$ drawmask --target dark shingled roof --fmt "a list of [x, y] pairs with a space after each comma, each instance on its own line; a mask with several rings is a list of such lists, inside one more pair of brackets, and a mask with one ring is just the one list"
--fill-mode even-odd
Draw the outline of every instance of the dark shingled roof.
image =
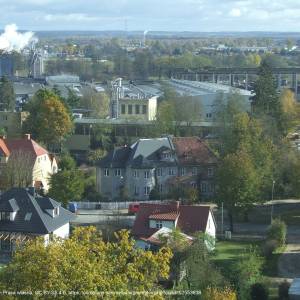
[[[60, 206], [60, 203], [47, 197], [43, 197], [38, 195], [34, 196], [26, 189], [22, 188], [14, 188], [0, 195], [0, 211], [4, 211], [1, 208], [9, 207], [10, 200], [13, 199], [15, 200], [14, 204], [18, 206], [19, 210], [17, 211], [15, 219], [12, 221], [0, 221], [0, 231], [39, 234], [46, 234], [51, 233], [55, 230], [68, 223], [76, 216], [62, 207], [59, 208], [59, 215], [53, 218], [46, 210], [52, 209]], [[25, 222], [25, 215], [31, 213], [31, 219]]]
[[[124, 168], [127, 166], [134, 168], [152, 168], [158, 166], [170, 166], [179, 164], [183, 166], [205, 164], [215, 164], [218, 160], [216, 156], [202, 140], [197, 137], [182, 137], [178, 138], [168, 137], [163, 138], [141, 139], [136, 142], [130, 147], [126, 147], [118, 148], [108, 153], [103, 159], [99, 161], [97, 165], [103, 168]], [[175, 155], [173, 161], [165, 161], [161, 159], [161, 154], [166, 151], [169, 151]]]
[[[183, 233], [188, 234], [194, 233], [198, 231], [205, 232], [209, 215], [210, 210], [210, 206], [186, 205], [179, 205], [178, 209], [177, 212], [179, 215], [177, 223], [177, 227], [180, 228]], [[176, 205], [175, 203], [157, 204], [140, 203], [139, 211], [138, 212], [133, 226], [132, 233], [136, 238], [148, 238], [159, 229], [149, 227], [149, 217], [155, 215], [161, 214], [164, 216], [165, 214], [174, 213], [174, 209], [177, 209]]]
[[97, 163], [97, 165], [103, 168], [125, 168], [127, 162], [132, 150], [130, 147], [123, 147], [112, 150], [106, 156]]

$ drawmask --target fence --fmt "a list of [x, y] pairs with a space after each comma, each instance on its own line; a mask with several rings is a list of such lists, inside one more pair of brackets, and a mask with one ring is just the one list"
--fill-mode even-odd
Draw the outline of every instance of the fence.
[[[76, 204], [78, 209], [92, 210], [96, 209], [111, 210], [124, 209], [128, 209], [129, 205], [129, 204], [136, 203], [131, 201], [129, 202], [71, 202]], [[164, 201], [158, 200], [152, 200], [154, 201], [149, 201], [135, 202], [138, 203], [161, 203]]]

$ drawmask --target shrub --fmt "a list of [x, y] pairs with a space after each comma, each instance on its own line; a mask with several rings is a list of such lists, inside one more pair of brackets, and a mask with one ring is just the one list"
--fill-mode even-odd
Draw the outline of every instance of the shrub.
[[236, 300], [237, 298], [236, 294], [232, 289], [227, 287], [225, 288], [220, 289], [214, 288], [208, 287], [210, 288], [205, 289], [201, 298], [201, 299], [206, 300]]
[[259, 283], [256, 283], [251, 286], [251, 299], [254, 300], [268, 300], [269, 296], [269, 292], [267, 287], [263, 284]]
[[270, 226], [267, 231], [267, 240], [276, 240], [278, 243], [278, 247], [280, 247], [284, 246], [286, 239], [287, 228], [285, 223], [282, 221], [278, 219], [275, 219]]
[[276, 240], [266, 240], [263, 246], [263, 253], [266, 258], [270, 258], [275, 250], [278, 248], [278, 241]]
[[285, 280], [281, 283], [280, 284], [278, 287], [278, 294], [279, 300], [288, 300], [289, 298], [288, 291], [289, 293], [290, 283]]

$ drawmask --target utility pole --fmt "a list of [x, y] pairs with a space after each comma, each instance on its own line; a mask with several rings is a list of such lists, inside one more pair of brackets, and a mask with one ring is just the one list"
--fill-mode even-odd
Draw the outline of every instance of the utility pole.
[[224, 204], [222, 201], [221, 216], [221, 232], [223, 236], [224, 230]]
[[275, 180], [273, 180], [272, 185], [272, 196], [271, 211], [271, 223], [272, 225], [273, 217], [273, 213], [274, 207], [273, 203], [274, 193]]

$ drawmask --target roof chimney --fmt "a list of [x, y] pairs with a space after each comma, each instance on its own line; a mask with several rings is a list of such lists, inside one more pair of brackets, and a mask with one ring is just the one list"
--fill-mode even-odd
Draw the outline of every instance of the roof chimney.
[[172, 208], [173, 209], [177, 212], [179, 212], [180, 201], [173, 201], [171, 202]]
[[24, 135], [25, 139], [31, 140], [31, 134], [26, 134]]
[[0, 135], [0, 139], [4, 139], [2, 140], [6, 139], [6, 135]]
[[28, 193], [34, 197], [35, 197], [35, 187], [28, 187]]

